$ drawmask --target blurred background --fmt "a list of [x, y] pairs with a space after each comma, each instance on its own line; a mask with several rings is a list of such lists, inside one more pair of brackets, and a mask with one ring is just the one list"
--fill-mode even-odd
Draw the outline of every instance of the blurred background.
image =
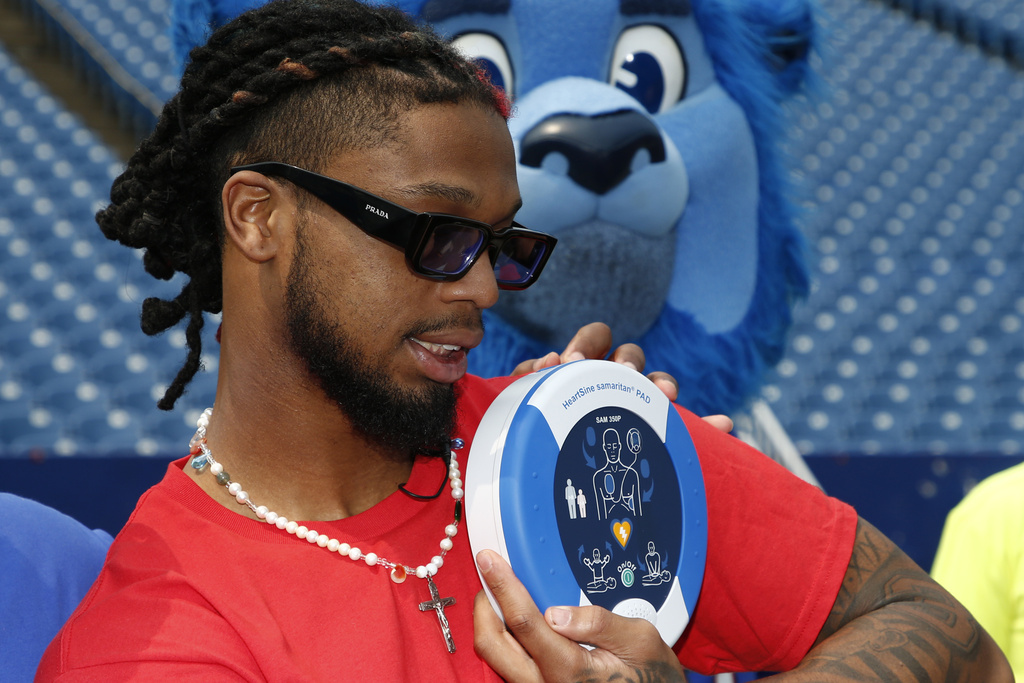
[[[813, 60], [822, 82], [814, 99], [796, 103], [788, 144], [813, 277], [812, 294], [796, 310], [786, 357], [768, 377], [762, 394], [826, 491], [848, 501], [928, 569], [945, 514], [979, 479], [1024, 460], [1024, 57], [1024, 0], [822, 0], [827, 51]], [[184, 455], [199, 412], [212, 403], [217, 365], [214, 316], [207, 328], [205, 367], [171, 414], [154, 406], [186, 355], [183, 329], [150, 339], [138, 327], [142, 299], [176, 293], [181, 283], [157, 283], [142, 270], [141, 255], [104, 239], [93, 221], [123, 163], [177, 86], [177, 70], [172, 62], [167, 0], [0, 0], [0, 489], [46, 502], [87, 524], [116, 533], [141, 493], [161, 477], [168, 460]]]

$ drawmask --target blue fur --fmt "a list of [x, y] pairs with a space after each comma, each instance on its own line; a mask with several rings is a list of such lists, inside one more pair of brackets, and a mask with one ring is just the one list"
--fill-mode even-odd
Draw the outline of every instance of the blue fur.
[[[694, 10], [721, 83], [745, 111], [757, 144], [760, 180], [758, 281], [754, 300], [744, 320], [732, 333], [702, 340], [684, 312], [667, 309], [659, 324], [640, 340], [652, 368], [672, 367], [682, 383], [694, 374], [698, 379], [696, 388], [685, 392], [694, 398], [681, 397], [681, 402], [699, 412], [728, 411], [740, 406], [749, 393], [760, 384], [763, 372], [781, 359], [794, 301], [807, 295], [810, 283], [805, 261], [803, 237], [794, 226], [787, 171], [779, 145], [783, 136], [785, 119], [779, 104], [795, 87], [795, 72], [807, 67], [790, 64], [785, 79], [773, 79], [773, 66], [765, 57], [773, 37], [753, 30], [769, 16], [775, 29], [788, 27], [810, 38], [809, 6], [798, 0], [765, 0], [747, 6], [757, 8], [760, 21], [751, 23], [726, 0], [694, 0]], [[732, 369], [720, 367], [723, 355], [733, 357]], [[672, 360], [685, 354], [691, 357], [685, 365]], [[725, 347], [733, 349], [735, 354], [722, 354]], [[707, 368], [721, 368], [721, 373], [710, 372]]]

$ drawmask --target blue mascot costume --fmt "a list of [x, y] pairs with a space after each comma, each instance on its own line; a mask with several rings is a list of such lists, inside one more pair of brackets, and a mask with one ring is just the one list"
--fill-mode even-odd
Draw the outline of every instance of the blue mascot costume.
[[[562, 348], [581, 325], [597, 320], [609, 323], [617, 342], [637, 341], [647, 353], [649, 368], [668, 371], [680, 379], [680, 402], [699, 414], [736, 411], [759, 386], [764, 372], [781, 358], [793, 302], [807, 293], [808, 284], [800, 236], [794, 226], [780, 146], [785, 116], [783, 103], [803, 86], [813, 31], [811, 0], [400, 0], [397, 5], [429, 22], [475, 57], [514, 99], [515, 113], [510, 122], [525, 205], [518, 218], [523, 224], [555, 234], [561, 241], [541, 280], [529, 290], [505, 297], [487, 314], [485, 343], [470, 356], [470, 370], [484, 376], [507, 374], [521, 360]], [[175, 40], [181, 58], [215, 26], [261, 0], [179, 0], [175, 6]]]

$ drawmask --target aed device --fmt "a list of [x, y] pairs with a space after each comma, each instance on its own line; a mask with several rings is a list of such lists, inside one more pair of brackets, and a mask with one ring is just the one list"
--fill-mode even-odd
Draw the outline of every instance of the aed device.
[[[707, 549], [707, 512], [703, 478], [697, 453], [681, 416], [659, 388], [641, 374], [614, 362], [586, 360], [561, 365], [526, 376], [507, 387], [487, 410], [476, 433], [464, 473], [466, 523], [472, 552], [493, 549], [506, 559], [542, 611], [554, 605], [598, 605], [624, 616], [645, 618], [656, 626], [666, 644], [675, 644], [685, 628], [702, 587]], [[487, 594], [499, 615], [501, 610], [488, 589]]]

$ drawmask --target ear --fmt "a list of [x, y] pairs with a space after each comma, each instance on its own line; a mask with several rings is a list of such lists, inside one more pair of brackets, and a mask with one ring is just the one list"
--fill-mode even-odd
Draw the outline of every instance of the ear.
[[223, 218], [227, 240], [252, 262], [261, 263], [271, 260], [278, 254], [283, 234], [288, 231], [294, 214], [294, 202], [289, 192], [266, 176], [252, 171], [242, 171], [231, 176], [222, 189]]

